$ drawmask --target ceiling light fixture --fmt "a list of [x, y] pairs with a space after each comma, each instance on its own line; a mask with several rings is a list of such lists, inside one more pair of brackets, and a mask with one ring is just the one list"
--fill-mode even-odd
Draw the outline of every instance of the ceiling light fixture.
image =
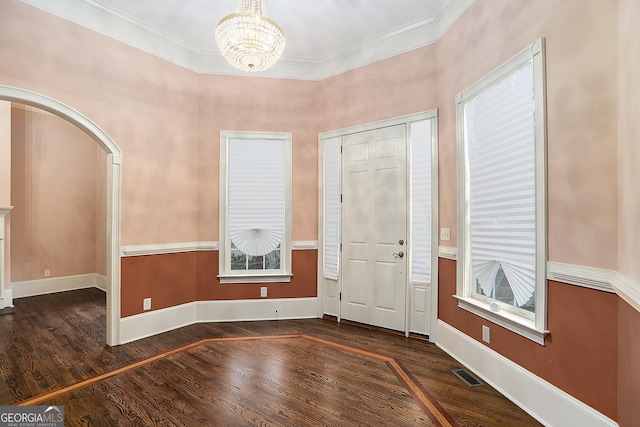
[[237, 11], [221, 19], [215, 32], [215, 36], [218, 47], [225, 58], [234, 68], [249, 72], [255, 72], [267, 70], [275, 64], [281, 56], [286, 44], [284, 33], [278, 24], [266, 15], [266, 0], [239, 0]]

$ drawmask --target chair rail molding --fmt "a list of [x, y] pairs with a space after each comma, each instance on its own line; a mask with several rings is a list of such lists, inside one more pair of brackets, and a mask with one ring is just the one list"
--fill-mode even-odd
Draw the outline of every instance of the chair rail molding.
[[547, 279], [555, 281], [607, 292], [614, 293], [613, 282], [618, 273], [616, 271], [576, 265], [547, 261]]
[[439, 257], [442, 258], [454, 260], [457, 260], [457, 248], [455, 247], [443, 246], [439, 246]]
[[[215, 251], [219, 250], [219, 241], [197, 241], [195, 242], [187, 242], [165, 243], [155, 244], [127, 245], [121, 247], [121, 257], [126, 257], [150, 255], [167, 254], [187, 252], [206, 251]], [[318, 243], [315, 239], [308, 241], [292, 241], [292, 250], [318, 250]]]
[[172, 243], [152, 244], [132, 245], [122, 246], [121, 251], [121, 256], [124, 257], [152, 255], [202, 251], [213, 251], [218, 250], [218, 241], [198, 241], [196, 242], [182, 242]]
[[612, 283], [613, 288], [618, 296], [624, 300], [636, 310], [640, 313], [640, 282], [636, 281], [629, 277], [617, 272], [613, 278]]

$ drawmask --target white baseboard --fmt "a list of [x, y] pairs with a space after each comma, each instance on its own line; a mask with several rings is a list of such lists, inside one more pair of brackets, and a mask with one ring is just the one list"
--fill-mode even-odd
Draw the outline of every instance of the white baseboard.
[[299, 298], [236, 300], [199, 301], [122, 318], [120, 322], [121, 338], [121, 344], [123, 344], [196, 323], [207, 322], [274, 320], [309, 318], [317, 318], [317, 298]]
[[199, 301], [197, 308], [197, 317], [199, 322], [255, 321], [260, 320], [276, 320], [310, 318], [317, 318], [317, 298], [311, 298], [256, 299], [250, 300], [231, 300]]
[[192, 302], [176, 306], [147, 312], [136, 315], [126, 317], [120, 319], [120, 344], [124, 344], [175, 329], [197, 323], [197, 308], [198, 302]]
[[107, 277], [103, 275], [97, 274], [95, 274], [95, 287], [105, 292], [107, 292]]
[[13, 290], [9, 289], [8, 290], [4, 290], [2, 297], [3, 301], [0, 305], [0, 309], [6, 308], [9, 307], [13, 307], [13, 296], [12, 291]]
[[106, 277], [93, 273], [89, 274], [50, 278], [19, 282], [12, 282], [11, 289], [14, 299], [33, 296], [67, 291], [88, 288], [97, 287], [106, 291]]
[[471, 370], [481, 378], [540, 422], [546, 426], [577, 426], [586, 427], [619, 426], [616, 422], [524, 368], [475, 340], [439, 319], [438, 324], [437, 345], [454, 358]]

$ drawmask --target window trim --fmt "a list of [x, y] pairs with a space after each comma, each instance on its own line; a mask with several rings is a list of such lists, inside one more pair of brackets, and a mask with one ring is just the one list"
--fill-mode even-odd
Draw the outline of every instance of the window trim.
[[[291, 268], [291, 254], [292, 248], [291, 231], [292, 209], [292, 132], [286, 132], [224, 131], [220, 131], [220, 164], [219, 187], [219, 273], [218, 277], [221, 283], [275, 283], [290, 282], [292, 277]], [[283, 140], [285, 147], [285, 230], [281, 247], [280, 270], [231, 270], [230, 265], [231, 244], [229, 236], [228, 223], [228, 143], [233, 139]]]
[[[548, 332], [547, 327], [547, 289], [546, 270], [547, 248], [546, 177], [546, 93], [545, 38], [540, 38], [458, 95], [456, 99], [456, 132], [458, 152], [458, 246], [457, 283], [456, 296], [459, 307], [506, 328], [543, 346]], [[467, 148], [464, 132], [464, 108], [467, 100], [473, 98], [522, 67], [528, 62], [532, 62], [533, 70], [535, 151], [536, 184], [536, 257], [535, 261], [536, 275], [536, 305], [533, 319], [526, 318], [508, 310], [492, 311], [489, 303], [473, 297], [474, 287], [470, 277], [471, 261], [470, 246], [469, 181], [469, 169], [467, 159]]]

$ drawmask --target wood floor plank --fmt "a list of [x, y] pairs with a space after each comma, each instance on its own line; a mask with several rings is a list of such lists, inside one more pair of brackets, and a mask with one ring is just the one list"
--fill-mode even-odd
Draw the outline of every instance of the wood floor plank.
[[[469, 388], [450, 372], [462, 366], [431, 343], [372, 328], [319, 319], [197, 324], [114, 348], [105, 345], [105, 299], [103, 291], [89, 289], [15, 300], [14, 314], [0, 316], [0, 404], [10, 405], [100, 376], [100, 380], [63, 394], [50, 401], [64, 405], [67, 424], [72, 426], [155, 425], [439, 425], [428, 417], [415, 396], [422, 393], [440, 406], [447, 422], [473, 426], [535, 426], [537, 422], [489, 386]], [[413, 390], [407, 389], [403, 379], [386, 365], [393, 360], [415, 385]], [[224, 341], [207, 341], [206, 346], [194, 345], [183, 351], [171, 351], [200, 341], [220, 338]], [[264, 341], [261, 336], [279, 336]], [[115, 375], [107, 375], [117, 369], [124, 369]]]
[[[103, 375], [99, 381], [86, 382], [82, 387], [72, 387], [63, 393], [52, 393], [49, 400], [46, 395], [35, 403], [65, 405], [75, 398], [69, 395], [81, 394], [84, 400], [92, 400], [94, 406], [105, 408], [114, 405], [128, 410], [128, 417], [156, 423], [148, 415], [153, 414], [160, 419], [184, 418], [188, 414], [193, 414], [193, 384], [201, 384], [196, 388], [201, 392], [200, 401], [215, 402], [216, 412], [213, 416], [230, 420], [239, 420], [249, 416], [262, 421], [279, 425], [322, 425], [326, 424], [359, 426], [368, 423], [382, 425], [390, 419], [397, 426], [429, 425], [426, 415], [396, 379], [385, 363], [376, 360], [372, 362], [358, 353], [348, 354], [344, 351], [306, 340], [300, 336], [293, 336], [296, 340], [269, 337], [259, 340], [209, 340], [144, 364], [135, 364], [110, 375]], [[87, 387], [99, 383], [114, 383], [113, 388], [119, 391], [120, 401], [115, 402], [102, 393], [95, 396], [87, 394]], [[335, 374], [327, 381], [314, 374], [325, 365], [330, 365], [335, 370], [343, 370], [340, 387], [326, 387], [326, 382], [335, 381]], [[75, 411], [74, 419], [91, 419], [91, 412], [81, 413]], [[176, 412], [176, 406], [189, 409]], [[318, 417], [326, 420], [321, 424], [317, 423]], [[195, 353], [200, 357], [195, 359], [189, 356]], [[321, 354], [319, 358], [307, 356]], [[130, 403], [123, 407], [123, 400]], [[187, 376], [189, 381], [180, 381]], [[177, 405], [181, 400], [185, 405]], [[138, 402], [136, 407], [131, 402]]]

